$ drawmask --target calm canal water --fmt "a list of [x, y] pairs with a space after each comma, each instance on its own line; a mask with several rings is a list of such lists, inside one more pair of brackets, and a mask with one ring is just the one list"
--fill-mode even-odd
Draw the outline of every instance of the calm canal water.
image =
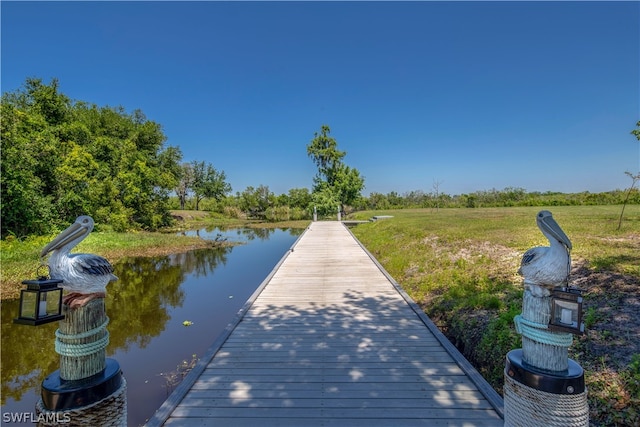
[[[128, 426], [139, 426], [144, 424], [172, 391], [185, 373], [185, 367], [203, 355], [302, 232], [302, 229], [253, 229], [207, 230], [203, 229], [185, 233], [196, 234], [207, 239], [224, 239], [244, 244], [223, 248], [197, 250], [165, 257], [145, 258], [131, 258], [114, 265], [119, 281], [110, 284], [107, 289], [106, 307], [109, 318], [110, 342], [106, 356], [118, 360], [127, 383]], [[59, 367], [59, 356], [54, 350], [54, 335], [58, 323], [34, 327], [13, 324], [12, 319], [18, 316], [18, 301], [2, 302], [1, 347], [1, 379], [2, 425], [10, 413], [34, 412], [42, 380]], [[192, 322], [191, 326], [183, 326], [185, 321]]]

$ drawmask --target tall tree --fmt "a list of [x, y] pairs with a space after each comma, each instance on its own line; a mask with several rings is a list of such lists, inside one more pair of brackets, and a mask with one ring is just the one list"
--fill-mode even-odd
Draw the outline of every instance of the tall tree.
[[322, 125], [320, 133], [316, 132], [313, 138], [307, 147], [307, 153], [312, 159], [318, 168], [318, 179], [326, 181], [329, 185], [333, 185], [338, 167], [342, 164], [342, 160], [345, 156], [346, 152], [337, 149], [337, 141], [329, 135], [331, 131], [328, 125]]
[[335, 212], [337, 204], [342, 212], [345, 206], [353, 203], [359, 198], [364, 186], [364, 180], [357, 169], [348, 167], [342, 162], [347, 153], [339, 150], [335, 139], [330, 136], [330, 129], [328, 125], [322, 125], [319, 133], [314, 133], [314, 137], [307, 146], [307, 153], [312, 159], [318, 168], [318, 172], [314, 178], [314, 182], [312, 198], [314, 206], [324, 215]]
[[199, 211], [199, 202], [204, 198], [211, 198], [218, 201], [232, 191], [231, 185], [226, 182], [226, 174], [222, 171], [218, 171], [210, 164], [203, 161], [194, 161], [191, 163], [193, 174], [192, 189], [194, 194], [195, 202], [195, 209]]

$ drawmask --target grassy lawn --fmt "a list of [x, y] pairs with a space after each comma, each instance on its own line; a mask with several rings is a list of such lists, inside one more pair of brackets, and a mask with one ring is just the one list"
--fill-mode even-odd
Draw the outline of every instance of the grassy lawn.
[[[533, 246], [548, 246], [548, 242], [536, 226], [535, 216], [541, 207], [509, 208], [371, 211], [355, 213], [355, 219], [367, 219], [375, 215], [390, 215], [394, 217], [356, 226], [352, 231], [494, 387], [501, 392], [505, 354], [511, 349], [521, 347], [521, 342], [513, 327], [513, 317], [522, 311], [522, 278], [516, 274], [522, 254]], [[640, 205], [627, 206], [621, 230], [616, 231], [621, 206], [548, 207], [573, 243], [571, 283], [585, 290], [587, 335], [575, 339], [569, 355], [585, 369], [592, 423], [596, 425], [638, 425], [640, 418], [640, 315], [637, 295], [640, 291]]]
[[[145, 256], [164, 255], [186, 251], [199, 248], [210, 247], [212, 243], [196, 237], [177, 236], [173, 234], [140, 232], [130, 233], [122, 233], [94, 231], [83, 241], [79, 244], [74, 252], [96, 253], [107, 258], [112, 264], [127, 256]], [[1, 299], [11, 299], [19, 297], [22, 279], [36, 279], [36, 271], [41, 262], [39, 258], [40, 250], [56, 236], [46, 236], [30, 237], [24, 240], [12, 239], [7, 239], [0, 241], [1, 292]]]

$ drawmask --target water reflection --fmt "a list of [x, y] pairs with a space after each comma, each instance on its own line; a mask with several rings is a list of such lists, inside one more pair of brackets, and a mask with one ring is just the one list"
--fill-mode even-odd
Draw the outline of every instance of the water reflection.
[[[144, 349], [152, 338], [160, 335], [169, 319], [171, 309], [184, 305], [185, 291], [180, 287], [188, 275], [199, 277], [212, 273], [218, 266], [226, 263], [227, 254], [233, 249], [229, 247], [199, 250], [167, 256], [149, 258], [143, 257], [129, 258], [114, 265], [115, 273], [120, 280], [109, 286], [106, 307], [110, 320], [110, 344], [106, 352], [111, 356], [117, 350], [126, 350], [133, 344]], [[8, 397], [19, 400], [25, 390], [40, 385], [42, 378], [58, 368], [59, 357], [53, 349], [53, 338], [58, 323], [37, 327], [27, 327], [12, 324], [12, 319], [18, 317], [19, 305], [17, 300], [2, 303], [2, 405]]]
[[[199, 235], [204, 238], [220, 235], [229, 240], [248, 244], [200, 250], [154, 258], [128, 258], [114, 265], [115, 273], [120, 280], [107, 286], [106, 311], [110, 319], [110, 343], [107, 349], [108, 356], [118, 360], [127, 379], [128, 393], [129, 425], [141, 425], [158, 408], [169, 392], [163, 373], [172, 371], [184, 360], [203, 354], [294, 241], [303, 230], [266, 230], [256, 229], [226, 230], [199, 230]], [[32, 412], [38, 397], [41, 383], [45, 376], [59, 368], [59, 357], [54, 350], [54, 335], [58, 323], [34, 327], [13, 324], [12, 320], [18, 316], [18, 300], [2, 302], [1, 345], [2, 349], [1, 390], [2, 412]], [[193, 321], [193, 326], [184, 327], [183, 320]]]
[[8, 398], [16, 400], [20, 400], [25, 391], [35, 387], [39, 388], [43, 378], [59, 367], [59, 358], [54, 349], [54, 334], [57, 327], [57, 322], [36, 327], [29, 327], [22, 325], [13, 325], [12, 320], [18, 317], [19, 307], [19, 300], [2, 302], [2, 318], [1, 341], [2, 354], [1, 385], [1, 401], [3, 408]]
[[199, 278], [213, 272], [217, 266], [225, 264], [227, 255], [233, 247], [223, 247], [213, 249], [198, 250], [164, 257], [144, 258], [132, 258], [118, 263], [115, 267], [115, 273], [126, 286], [115, 286], [109, 290], [110, 297], [106, 302], [107, 312], [110, 316], [111, 349], [118, 348], [128, 349], [133, 342], [143, 349], [152, 338], [159, 335], [165, 328], [165, 323], [171, 318], [169, 313], [172, 308], [183, 306], [186, 291], [180, 287], [188, 274]]
[[228, 240], [236, 242], [249, 242], [257, 239], [260, 240], [267, 240], [277, 231], [288, 231], [294, 234], [297, 232], [303, 230], [295, 229], [290, 230], [286, 229], [260, 228], [236, 228], [213, 227], [194, 230], [184, 231], [179, 234], [190, 236], [196, 236], [210, 240]]

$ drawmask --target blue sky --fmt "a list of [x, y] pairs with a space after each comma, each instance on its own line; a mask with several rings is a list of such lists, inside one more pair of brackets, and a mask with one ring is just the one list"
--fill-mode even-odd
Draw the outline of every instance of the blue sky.
[[140, 110], [163, 127], [169, 145], [180, 146], [185, 161], [202, 160], [225, 172], [234, 192], [265, 184], [278, 195], [292, 188], [311, 187], [316, 168], [306, 153], [306, 146], [323, 124], [329, 125], [340, 149], [347, 151], [344, 161], [365, 176], [365, 194], [425, 190], [456, 194], [518, 186], [530, 191], [595, 192], [627, 188], [631, 181], [623, 172], [640, 172], [640, 145], [630, 133], [640, 118], [640, 2], [29, 2], [1, 1], [1, 92], [18, 90], [27, 77], [58, 78], [61, 91], [74, 100]]

